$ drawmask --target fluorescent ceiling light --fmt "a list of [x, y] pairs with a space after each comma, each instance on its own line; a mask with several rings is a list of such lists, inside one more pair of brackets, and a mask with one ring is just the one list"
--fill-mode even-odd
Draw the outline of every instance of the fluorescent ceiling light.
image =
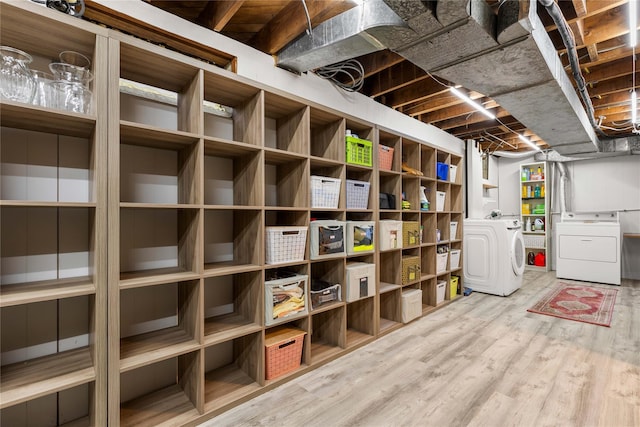
[[631, 91], [631, 110], [632, 118], [631, 120], [634, 127], [637, 122], [637, 97], [635, 89]]
[[496, 117], [481, 105], [470, 98], [455, 88], [450, 86], [450, 91], [468, 104], [472, 106], [477, 110], [481, 112], [485, 115], [491, 119], [495, 119]]
[[629, 0], [629, 36], [630, 34], [629, 41], [630, 47], [635, 47], [637, 43], [637, 7], [636, 0]]
[[518, 136], [520, 139], [521, 140], [531, 147], [538, 151], [542, 151], [539, 147], [524, 136], [522, 134], [518, 134]]

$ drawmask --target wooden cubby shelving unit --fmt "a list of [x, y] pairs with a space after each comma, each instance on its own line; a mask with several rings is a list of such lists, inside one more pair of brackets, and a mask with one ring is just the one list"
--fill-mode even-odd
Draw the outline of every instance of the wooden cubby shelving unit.
[[2, 365], [0, 369], [0, 425], [106, 425], [107, 421], [107, 282], [106, 259], [107, 207], [106, 178], [107, 124], [106, 120], [108, 36], [106, 30], [28, 2], [18, 5], [3, 2], [0, 18], [0, 37], [2, 44], [28, 52], [35, 58], [30, 68], [46, 71], [49, 62], [56, 59], [61, 51], [74, 50], [92, 59], [91, 71], [95, 76], [90, 88], [94, 95], [91, 113], [80, 114], [3, 100], [0, 104], [1, 134], [0, 219], [0, 297]]
[[[132, 426], [193, 425], [402, 327], [402, 293], [410, 289], [422, 289], [422, 315], [448, 304], [453, 299], [448, 287], [444, 302], [437, 304], [436, 284], [458, 274], [462, 288], [462, 268], [435, 271], [437, 246], [462, 249], [462, 157], [388, 129], [325, 108], [159, 46], [64, 15], [29, 2], [2, 2], [1, 33], [3, 44], [30, 52], [44, 68], [62, 50], [75, 50], [92, 58], [94, 104], [90, 114], [77, 114], [1, 100], [1, 262], [2, 368], [0, 380], [0, 424], [14, 425], [36, 424], [86, 426]], [[313, 219], [374, 221], [379, 239], [378, 220], [417, 221], [422, 227], [422, 239], [408, 247], [311, 260], [308, 237], [303, 261], [265, 265], [265, 226], [308, 226]], [[319, 306], [283, 324], [305, 332], [300, 368], [279, 378], [266, 380], [265, 340], [283, 325], [265, 326], [265, 281], [281, 269], [342, 285], [341, 300]], [[351, 261], [376, 264], [376, 294], [351, 302], [346, 302], [346, 267]], [[341, 179], [338, 208], [311, 208], [311, 174]], [[347, 163], [344, 138], [347, 131], [373, 142], [373, 167]], [[367, 208], [346, 209], [346, 179], [369, 182], [370, 188]], [[176, 104], [122, 90], [121, 79], [176, 95]], [[402, 259], [408, 256], [418, 258], [419, 275], [402, 284]], [[436, 162], [459, 166], [455, 182], [436, 179]], [[378, 168], [378, 143], [395, 149], [391, 170]], [[379, 192], [395, 195], [395, 209], [379, 209]], [[444, 209], [436, 212], [436, 191], [447, 193]], [[420, 209], [421, 186], [432, 204], [427, 212]], [[415, 177], [402, 171], [402, 161], [423, 174]], [[450, 221], [458, 221], [458, 236], [449, 236]], [[217, 115], [209, 106], [213, 103], [227, 107]], [[411, 208], [402, 210], [403, 193]]]

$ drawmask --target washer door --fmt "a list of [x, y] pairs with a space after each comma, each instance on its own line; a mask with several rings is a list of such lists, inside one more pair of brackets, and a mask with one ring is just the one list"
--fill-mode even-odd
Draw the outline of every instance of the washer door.
[[523, 274], [525, 267], [525, 252], [524, 241], [522, 233], [519, 230], [513, 234], [511, 245], [511, 260], [513, 271], [517, 277]]

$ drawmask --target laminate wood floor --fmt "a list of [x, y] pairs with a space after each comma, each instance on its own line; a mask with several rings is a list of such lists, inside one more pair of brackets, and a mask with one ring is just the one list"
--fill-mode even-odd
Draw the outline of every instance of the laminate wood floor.
[[526, 312], [556, 282], [555, 273], [528, 272], [522, 288], [507, 298], [475, 293], [377, 340], [370, 344], [211, 419], [201, 426], [537, 426], [640, 426], [640, 281], [625, 280], [619, 290], [610, 328]]

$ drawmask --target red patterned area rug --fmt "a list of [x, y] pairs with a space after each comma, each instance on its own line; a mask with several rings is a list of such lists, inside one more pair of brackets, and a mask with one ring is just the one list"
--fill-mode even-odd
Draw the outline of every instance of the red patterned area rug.
[[595, 287], [562, 283], [559, 283], [531, 308], [526, 311], [541, 314], [598, 325], [609, 327], [610, 325], [617, 293], [617, 289], [607, 289]]

